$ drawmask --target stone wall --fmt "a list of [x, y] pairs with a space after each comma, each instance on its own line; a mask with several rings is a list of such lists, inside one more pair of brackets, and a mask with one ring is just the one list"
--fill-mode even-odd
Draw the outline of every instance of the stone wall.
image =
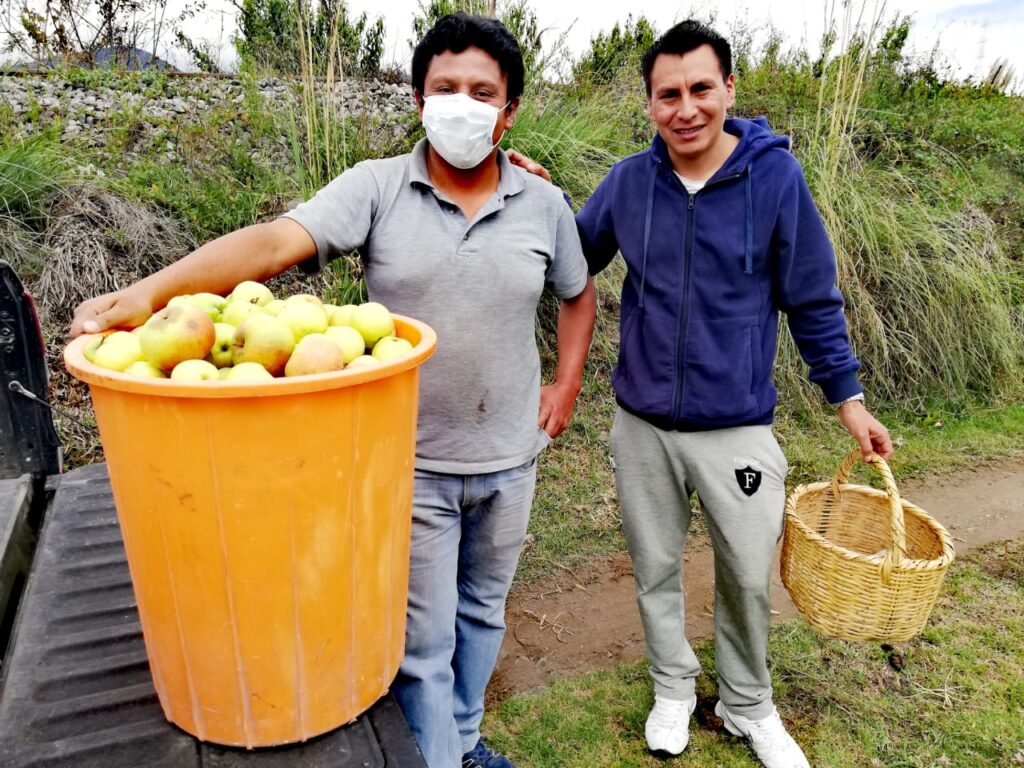
[[[95, 145], [103, 143], [98, 136], [95, 142], [88, 141], [90, 131], [115, 124], [129, 115], [143, 125], [166, 126], [169, 121], [203, 122], [212, 110], [222, 107], [244, 109], [246, 97], [242, 80], [235, 78], [207, 77], [142, 77], [129, 75], [119, 80], [109, 75], [91, 78], [88, 73], [82, 75], [51, 73], [46, 75], [0, 75], [0, 102], [10, 107], [20, 135], [27, 136], [59, 119], [63, 137], [77, 137]], [[372, 80], [348, 80], [335, 85], [334, 94], [337, 105], [349, 114], [373, 114], [386, 119], [406, 114], [412, 109], [411, 86]], [[296, 92], [295, 83], [278, 79], [268, 79], [255, 83], [255, 89], [270, 103], [293, 100]]]

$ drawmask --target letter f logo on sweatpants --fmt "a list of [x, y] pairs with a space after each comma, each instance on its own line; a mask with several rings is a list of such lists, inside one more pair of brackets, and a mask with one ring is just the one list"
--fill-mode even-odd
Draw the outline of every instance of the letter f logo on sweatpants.
[[761, 471], [754, 469], [748, 465], [740, 469], [735, 469], [736, 478], [740, 489], [745, 495], [749, 497], [756, 493], [761, 483], [762, 477]]

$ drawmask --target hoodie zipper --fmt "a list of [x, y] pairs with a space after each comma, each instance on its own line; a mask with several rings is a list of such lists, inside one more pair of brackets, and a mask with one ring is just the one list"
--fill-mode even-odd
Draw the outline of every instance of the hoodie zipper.
[[[695, 204], [696, 196], [711, 186], [740, 178], [744, 171], [715, 180], [697, 192], [688, 194], [687, 215], [685, 233], [684, 264], [682, 303], [680, 314], [680, 332], [677, 348], [676, 370], [680, 372], [675, 391], [672, 412], [673, 422], [679, 422], [682, 397], [686, 375], [685, 357], [687, 349], [687, 336], [689, 312], [691, 302], [689, 297], [694, 234]], [[677, 182], [682, 186], [677, 177]]]

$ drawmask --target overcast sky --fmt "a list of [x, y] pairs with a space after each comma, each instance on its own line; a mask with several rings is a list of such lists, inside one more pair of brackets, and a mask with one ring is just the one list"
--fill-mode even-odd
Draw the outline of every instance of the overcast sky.
[[[913, 23], [908, 49], [925, 57], [938, 43], [941, 55], [952, 66], [954, 77], [981, 79], [997, 59], [1008, 59], [1017, 74], [1018, 90], [1024, 78], [1024, 0], [889, 0], [885, 5], [886, 20], [897, 14], [911, 16]], [[739, 16], [755, 27], [766, 27], [768, 22], [780, 29], [791, 46], [806, 44], [813, 51], [823, 31], [828, 4], [823, 0], [770, 0], [759, 2], [720, 0], [711, 4], [668, 0], [647, 0], [631, 7], [651, 20], [659, 32], [690, 15], [707, 16], [707, 9], [714, 9], [720, 29], [727, 33], [729, 21]], [[575, 54], [585, 49], [592, 36], [626, 19], [629, 4], [588, 0], [538, 0], [531, 2], [548, 44], [567, 31], [566, 42]], [[387, 31], [386, 59], [408, 68], [411, 21], [419, 6], [417, 0], [348, 0], [349, 10], [356, 15], [364, 11], [384, 19]], [[209, 0], [211, 10], [189, 27], [195, 37], [222, 40], [223, 62], [227, 66], [235, 56], [229, 39], [234, 29], [234, 10], [223, 0]], [[868, 0], [869, 14], [874, 0]]]

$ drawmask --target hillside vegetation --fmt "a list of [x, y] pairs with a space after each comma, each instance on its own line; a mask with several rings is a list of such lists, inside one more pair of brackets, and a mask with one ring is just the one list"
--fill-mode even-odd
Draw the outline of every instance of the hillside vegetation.
[[[989, 419], [994, 437], [1019, 445], [1024, 421], [1011, 406], [1024, 396], [1024, 101], [986, 84], [948, 82], [931, 66], [909, 61], [902, 52], [910, 22], [900, 20], [866, 30], [839, 30], [823, 56], [789, 49], [776, 36], [756, 47], [743, 29], [735, 29], [738, 116], [765, 115], [777, 131], [790, 135], [835, 246], [851, 331], [871, 404], [893, 428], [908, 464], [941, 462], [930, 432], [977, 418]], [[414, 112], [355, 116], [333, 97], [345, 73], [332, 67], [311, 67], [285, 82], [294, 99], [265, 98], [258, 85], [264, 73], [249, 61], [239, 75], [245, 97], [210, 105], [201, 114], [142, 119], [138, 95], [167, 97], [185, 86], [163, 74], [68, 70], [52, 75], [68, 86], [125, 94], [124, 110], [71, 136], [43, 105], [20, 114], [0, 103], [0, 256], [16, 263], [37, 294], [52, 353], [56, 399], [88, 420], [88, 396], [61, 373], [56, 357], [71, 309], [81, 298], [122, 285], [188, 252], [195, 244], [244, 225], [279, 215], [290, 201], [307, 196], [333, 175], [359, 160], [407, 151], [422, 134]], [[635, 51], [656, 32], [642, 18], [595, 40], [587, 56], [570, 61], [556, 45], [546, 54], [534, 40], [530, 83], [514, 128], [504, 142], [543, 163], [580, 206], [616, 160], [645, 147], [651, 138]], [[607, 433], [614, 404], [608, 383], [617, 345], [617, 290], [622, 268], [620, 262], [601, 277], [598, 330], [573, 428], [545, 456], [535, 524], [534, 563], [621, 548], [607, 456]], [[803, 365], [785, 333], [777, 377], [782, 398], [778, 427], [799, 478], [820, 476], [850, 445], [804, 376]], [[335, 299], [360, 295], [358, 260], [353, 257], [314, 279], [284, 276]], [[96, 441], [87, 431], [61, 420], [73, 464], [99, 457]], [[538, 334], [549, 371], [554, 349], [555, 305], [549, 298], [544, 305]]]

